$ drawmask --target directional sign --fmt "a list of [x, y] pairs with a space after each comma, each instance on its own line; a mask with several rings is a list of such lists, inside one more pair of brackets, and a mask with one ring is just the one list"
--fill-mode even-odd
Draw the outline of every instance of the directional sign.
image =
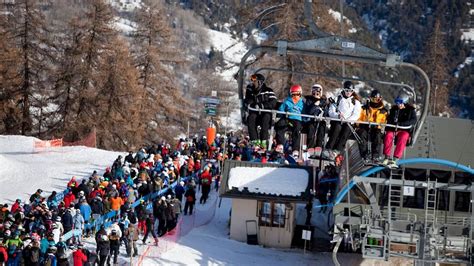
[[217, 104], [209, 103], [205, 103], [205, 108], [217, 108]]
[[205, 103], [210, 104], [220, 104], [220, 100], [217, 98], [212, 98], [204, 97], [199, 98]]
[[212, 116], [216, 116], [217, 112], [216, 109], [212, 108], [207, 108], [205, 109], [206, 115]]

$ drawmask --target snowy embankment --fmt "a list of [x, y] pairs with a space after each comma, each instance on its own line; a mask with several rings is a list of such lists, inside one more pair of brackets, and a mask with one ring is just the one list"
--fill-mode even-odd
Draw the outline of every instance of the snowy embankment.
[[120, 153], [81, 146], [69, 147], [61, 147], [51, 148], [47, 151], [36, 153], [34, 151], [34, 142], [37, 138], [20, 136], [0, 136], [0, 203], [11, 203], [16, 199], [28, 200], [30, 195], [40, 188], [45, 191], [45, 195], [49, 195], [51, 191], [55, 190], [59, 192], [64, 190], [68, 181], [72, 176], [76, 176], [79, 180], [90, 176], [95, 169], [99, 172], [103, 172], [107, 166], [110, 166]]

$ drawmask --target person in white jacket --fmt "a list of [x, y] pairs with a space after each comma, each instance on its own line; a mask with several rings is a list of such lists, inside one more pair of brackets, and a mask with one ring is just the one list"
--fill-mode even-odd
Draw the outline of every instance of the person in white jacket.
[[[334, 102], [330, 105], [328, 113], [330, 118], [337, 118], [343, 120], [356, 121], [359, 119], [361, 112], [361, 104], [358, 96], [355, 92], [353, 83], [349, 81], [344, 82], [344, 87], [341, 93]], [[337, 156], [344, 148], [347, 140], [351, 134], [351, 130], [347, 122], [345, 123], [337, 121], [332, 121], [329, 134], [329, 139], [326, 146], [326, 150], [324, 151], [323, 156], [333, 158]]]

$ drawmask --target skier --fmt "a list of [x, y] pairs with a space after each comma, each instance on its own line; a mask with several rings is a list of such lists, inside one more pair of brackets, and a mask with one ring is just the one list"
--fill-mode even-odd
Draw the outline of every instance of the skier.
[[[359, 145], [360, 154], [365, 161], [373, 161], [378, 162], [380, 161], [379, 154], [380, 147], [382, 143], [382, 135], [381, 126], [375, 125], [360, 124], [359, 126], [358, 133], [362, 141]], [[361, 115], [359, 119], [361, 121], [367, 122], [382, 123], [386, 123], [388, 111], [385, 108], [383, 102], [383, 98], [378, 90], [373, 90], [370, 94], [370, 99], [367, 104], [362, 107]], [[370, 139], [371, 147], [368, 146], [368, 142]], [[371, 151], [369, 154], [369, 148]], [[367, 156], [371, 156], [370, 158]]]
[[[359, 119], [361, 111], [361, 104], [358, 96], [355, 92], [353, 83], [350, 81], [345, 81], [343, 87], [343, 89], [335, 102], [333, 100], [329, 108], [329, 117], [336, 118], [343, 120], [350, 120], [355, 121]], [[326, 145], [326, 150], [321, 154], [325, 157], [333, 159], [344, 149], [346, 142], [353, 129], [352, 125], [349, 123], [345, 123], [337, 121], [332, 121], [329, 135], [329, 139]]]
[[[393, 124], [399, 126], [413, 126], [409, 129], [403, 129], [387, 127], [384, 142], [384, 147], [383, 151], [385, 158], [382, 164], [392, 167], [397, 167], [397, 162], [402, 156], [414, 126], [416, 124], [417, 120], [415, 107], [409, 104], [409, 95], [402, 93], [395, 100], [396, 105], [391, 108], [387, 121], [388, 124]], [[391, 159], [392, 147], [395, 138], [396, 140], [396, 147], [393, 155], [393, 159]]]
[[[314, 84], [311, 89], [311, 95], [305, 96], [305, 103], [303, 113], [319, 117], [327, 116], [327, 98], [323, 94], [323, 87], [319, 84]], [[306, 125], [308, 132], [307, 138], [308, 148], [317, 148], [321, 149], [323, 146], [326, 129], [326, 125], [325, 121], [315, 120], [306, 118]]]
[[[299, 150], [300, 146], [300, 138], [302, 126], [302, 117], [297, 115], [291, 115], [291, 113], [288, 117], [281, 115], [282, 117], [275, 124], [277, 143], [284, 145], [285, 143], [285, 133], [290, 127], [292, 134], [292, 150]], [[286, 112], [301, 114], [303, 110], [304, 105], [302, 97], [302, 87], [299, 85], [293, 85], [290, 89], [290, 94], [279, 107], [279, 111]]]
[[[274, 109], [277, 102], [277, 99], [272, 89], [265, 84], [265, 77], [261, 74], [255, 74], [250, 77], [251, 84], [247, 85], [244, 103], [248, 107], [263, 109]], [[247, 122], [250, 139], [254, 145], [258, 146], [262, 145], [266, 149], [266, 142], [269, 138], [269, 130], [271, 123], [271, 113], [263, 112], [249, 111], [247, 119]], [[260, 124], [261, 127], [260, 136], [258, 134], [257, 128]]]

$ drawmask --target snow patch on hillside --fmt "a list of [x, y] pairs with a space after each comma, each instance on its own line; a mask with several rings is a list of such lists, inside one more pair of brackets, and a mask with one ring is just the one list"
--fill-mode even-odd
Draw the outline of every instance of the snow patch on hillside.
[[[231, 81], [235, 82], [233, 76], [239, 68], [235, 65], [239, 63], [242, 57], [247, 51], [248, 49], [244, 43], [240, 41], [233, 38], [230, 33], [225, 33], [209, 29], [208, 33], [210, 40], [212, 46], [216, 49], [223, 52], [223, 54], [226, 65], [223, 69], [216, 69], [216, 72], [222, 76], [226, 81]], [[208, 53], [210, 51], [210, 47], [207, 50]]]
[[462, 29], [461, 41], [462, 40], [466, 42], [470, 41], [474, 41], [474, 28], [470, 28], [468, 29]]
[[[353, 27], [352, 21], [345, 16], [343, 16], [343, 19], [345, 23], [346, 24], [350, 27], [348, 31], [351, 33], [356, 33], [357, 31], [357, 29]], [[332, 15], [334, 19], [338, 21], [340, 24], [341, 20], [342, 14], [339, 12], [332, 9], [329, 9], [328, 11], [330, 15]]]
[[126, 12], [130, 12], [141, 7], [142, 0], [109, 0], [112, 7], [116, 8], [119, 11]]
[[124, 18], [116, 17], [115, 20], [115, 25], [116, 29], [126, 34], [130, 34], [131, 32], [135, 31], [137, 26], [136, 23]]

